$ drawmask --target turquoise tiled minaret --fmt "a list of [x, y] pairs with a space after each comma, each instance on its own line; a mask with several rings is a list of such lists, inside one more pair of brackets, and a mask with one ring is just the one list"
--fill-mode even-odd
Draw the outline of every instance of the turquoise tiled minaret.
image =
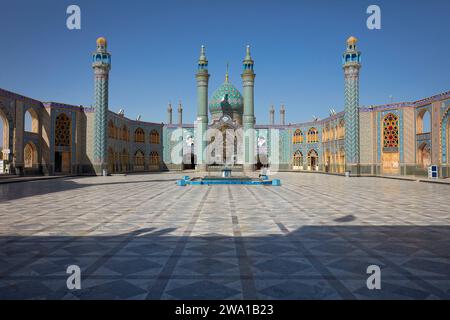
[[97, 39], [97, 48], [93, 55], [93, 66], [95, 78], [95, 111], [94, 134], [94, 167], [96, 174], [102, 174], [102, 171], [107, 168], [107, 123], [108, 101], [108, 92], [109, 72], [111, 68], [111, 56], [107, 51], [107, 42], [105, 38], [101, 37]]
[[347, 48], [343, 55], [343, 66], [345, 78], [345, 154], [346, 170], [352, 172], [352, 174], [359, 174], [359, 164], [360, 160], [359, 147], [359, 71], [361, 67], [361, 54], [357, 49], [356, 44], [358, 40], [354, 37], [350, 37], [347, 41]]
[[195, 139], [197, 159], [197, 171], [206, 171], [207, 166], [206, 159], [206, 144], [205, 137], [208, 124], [208, 83], [209, 79], [208, 68], [208, 61], [205, 52], [205, 47], [202, 45], [200, 56], [198, 63], [198, 69], [196, 74], [197, 88], [197, 114], [195, 135]]
[[246, 55], [243, 62], [243, 72], [241, 76], [243, 81], [244, 114], [243, 115], [244, 139], [243, 143], [244, 149], [244, 171], [254, 171], [255, 155], [255, 134], [254, 129], [255, 125], [254, 106], [254, 81], [255, 77], [254, 68], [254, 62], [251, 57], [249, 44], [246, 48]]

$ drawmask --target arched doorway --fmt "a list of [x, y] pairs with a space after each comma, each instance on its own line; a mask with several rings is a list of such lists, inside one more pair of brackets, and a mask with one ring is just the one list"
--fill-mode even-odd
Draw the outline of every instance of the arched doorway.
[[393, 113], [388, 113], [383, 119], [383, 145], [381, 161], [382, 161], [382, 173], [390, 175], [391, 174], [399, 174], [400, 170], [399, 140], [399, 119], [397, 115]]
[[317, 171], [318, 169], [318, 153], [313, 149], [309, 151], [307, 156], [308, 160], [308, 170], [311, 171]]
[[221, 155], [216, 155], [217, 162], [222, 165], [233, 165], [236, 163], [237, 155], [237, 139], [234, 128], [226, 124], [221, 126], [219, 130], [220, 130], [222, 137], [222, 146]]
[[345, 170], [345, 151], [344, 147], [341, 147], [339, 150], [338, 155], [338, 159], [337, 172], [339, 173], [343, 173]]
[[144, 153], [140, 150], [139, 150], [135, 152], [134, 171], [144, 171], [145, 163], [145, 158]]
[[114, 152], [112, 148], [110, 146], [108, 149], [108, 172], [110, 173], [114, 173], [115, 171], [114, 160]]
[[187, 170], [191, 170], [195, 169], [196, 161], [196, 159], [194, 149], [194, 145], [188, 137], [187, 145], [186, 147], [187, 149], [183, 156], [183, 169]]
[[324, 155], [323, 160], [324, 158], [325, 172], [329, 172], [332, 164], [332, 158], [331, 153], [329, 149], [326, 149]]
[[431, 164], [431, 148], [429, 144], [425, 142], [421, 144], [418, 149], [418, 163], [421, 168], [427, 169]]
[[150, 164], [149, 166], [150, 170], [155, 171], [159, 171], [160, 167], [160, 158], [158, 152], [154, 151], [153, 151], [151, 152], [150, 153]]
[[66, 114], [62, 113], [56, 117], [55, 122], [55, 146], [54, 163], [55, 173], [71, 173], [71, 122], [69, 117]]
[[3, 160], [3, 150], [8, 148], [9, 146], [8, 139], [7, 139], [9, 128], [8, 122], [1, 109], [0, 111], [0, 160]]
[[36, 169], [37, 167], [37, 150], [35, 146], [32, 142], [29, 142], [25, 145], [24, 150], [24, 165], [25, 169]]
[[126, 172], [128, 171], [129, 159], [129, 154], [126, 149], [123, 149], [121, 156], [121, 170], [122, 172]]
[[0, 102], [0, 174], [9, 173], [9, 167], [10, 155], [12, 151], [9, 149], [11, 148], [10, 143], [10, 122], [7, 116], [6, 111], [7, 110], [3, 111], [3, 107]]
[[299, 150], [298, 150], [294, 153], [293, 158], [293, 170], [303, 170], [303, 155], [301, 151]]
[[[257, 140], [257, 158], [256, 169], [259, 170], [263, 168], [264, 167], [269, 167], [268, 151], [267, 146], [267, 141], [265, 137], [264, 136], [260, 136]], [[236, 145], [235, 147], [234, 146], [235, 150], [237, 149]]]

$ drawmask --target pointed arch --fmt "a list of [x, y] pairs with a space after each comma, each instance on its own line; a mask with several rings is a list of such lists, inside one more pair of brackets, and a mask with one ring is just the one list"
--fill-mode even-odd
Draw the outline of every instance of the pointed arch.
[[56, 117], [55, 122], [55, 146], [68, 147], [71, 145], [71, 121], [69, 117], [64, 113], [61, 113]]
[[313, 127], [309, 129], [307, 135], [307, 142], [310, 143], [315, 143], [319, 141], [318, 134], [318, 130], [314, 127]]
[[344, 139], [345, 135], [345, 123], [344, 119], [342, 119], [339, 121], [338, 132], [338, 139]]
[[382, 138], [383, 144], [381, 156], [381, 165], [382, 174], [391, 175], [395, 175], [400, 174], [400, 163], [399, 140], [399, 116], [392, 112], [388, 112], [382, 119]]
[[337, 169], [339, 173], [343, 173], [345, 170], [345, 150], [344, 146], [342, 146], [339, 148], [338, 155], [338, 169]]
[[24, 118], [24, 131], [26, 132], [39, 133], [39, 117], [37, 111], [33, 108], [29, 108], [25, 111]]
[[136, 129], [134, 135], [134, 139], [136, 143], [145, 143], [145, 133], [143, 129], [139, 127], [139, 128]]
[[432, 124], [431, 121], [431, 115], [430, 111], [426, 108], [424, 108], [417, 113], [416, 124], [416, 134], [430, 133]]
[[114, 151], [111, 146], [108, 149], [107, 156], [108, 172], [110, 173], [114, 173], [115, 171], [114, 160], [115, 162], [114, 155]]
[[419, 146], [418, 151], [417, 158], [418, 164], [421, 168], [425, 169], [429, 167], [431, 164], [431, 147], [428, 142], [424, 142]]
[[159, 170], [160, 168], [160, 158], [158, 152], [154, 151], [150, 152], [150, 162], [149, 164], [150, 170]]
[[293, 135], [293, 142], [294, 144], [298, 144], [303, 143], [303, 132], [299, 129], [295, 130], [295, 131]]
[[384, 148], [397, 149], [398, 149], [399, 143], [399, 117], [393, 113], [388, 113], [383, 119], [383, 144]]
[[24, 167], [27, 169], [37, 168], [38, 164], [38, 158], [37, 149], [34, 143], [30, 141], [25, 145], [24, 150]]
[[13, 147], [10, 144], [10, 137], [12, 136], [11, 132], [12, 128], [12, 119], [8, 112], [8, 110], [4, 107], [2, 103], [0, 101], [0, 131], [1, 129], [0, 136], [0, 159], [6, 159], [8, 155], [3, 155], [3, 150], [9, 149]]
[[122, 151], [120, 156], [121, 160], [121, 170], [122, 172], [126, 172], [128, 171], [129, 163], [129, 155], [128, 151], [124, 148]]
[[318, 154], [316, 150], [312, 149], [308, 152], [307, 156], [308, 166], [308, 170], [313, 171], [317, 171], [318, 169]]
[[128, 127], [125, 125], [127, 124], [123, 124], [121, 131], [121, 139], [124, 141], [129, 141], [129, 134]]
[[137, 150], [134, 155], [134, 171], [143, 171], [145, 166], [145, 157], [144, 152], [140, 151], [142, 150]]
[[160, 136], [159, 132], [155, 129], [153, 129], [152, 131], [151, 129], [150, 136], [150, 144], [160, 144]]
[[301, 151], [299, 150], [297, 150], [293, 155], [293, 169], [296, 170], [302, 170], [303, 168], [303, 155]]
[[116, 131], [114, 123], [112, 120], [109, 120], [108, 125], [108, 137], [114, 139], [116, 138]]

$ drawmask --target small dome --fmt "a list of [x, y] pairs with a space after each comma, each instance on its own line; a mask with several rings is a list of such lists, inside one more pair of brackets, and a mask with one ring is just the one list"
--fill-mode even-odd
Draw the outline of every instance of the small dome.
[[241, 94], [231, 83], [225, 82], [218, 89], [214, 91], [209, 103], [209, 109], [212, 114], [219, 112], [234, 111], [242, 113], [243, 111], [243, 98]]
[[104, 37], [100, 37], [95, 41], [97, 42], [97, 46], [106, 46], [107, 41], [106, 40]]
[[352, 36], [347, 39], [347, 44], [356, 44], [358, 40], [356, 37]]

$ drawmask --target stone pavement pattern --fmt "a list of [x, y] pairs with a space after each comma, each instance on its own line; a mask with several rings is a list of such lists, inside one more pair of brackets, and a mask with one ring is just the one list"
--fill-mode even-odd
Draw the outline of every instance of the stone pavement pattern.
[[[281, 173], [282, 187], [246, 186], [196, 186], [176, 187], [175, 182], [182, 174], [165, 173], [157, 174], [104, 177], [83, 177], [0, 185], [0, 299], [297, 299], [450, 299], [450, 186], [377, 178], [347, 178], [317, 174]], [[368, 290], [366, 286], [366, 267], [372, 264], [380, 265], [382, 274], [382, 290]], [[69, 291], [66, 286], [66, 267], [73, 264], [79, 265], [82, 271], [82, 289]]]

